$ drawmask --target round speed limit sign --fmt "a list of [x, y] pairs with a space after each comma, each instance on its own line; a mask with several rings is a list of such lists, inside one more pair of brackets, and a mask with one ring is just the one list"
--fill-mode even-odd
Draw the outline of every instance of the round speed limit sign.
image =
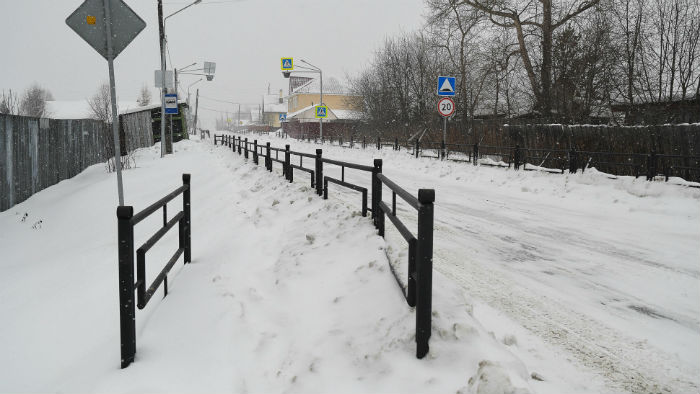
[[448, 97], [443, 97], [438, 102], [438, 111], [442, 117], [448, 117], [452, 116], [455, 112], [455, 104], [452, 99]]

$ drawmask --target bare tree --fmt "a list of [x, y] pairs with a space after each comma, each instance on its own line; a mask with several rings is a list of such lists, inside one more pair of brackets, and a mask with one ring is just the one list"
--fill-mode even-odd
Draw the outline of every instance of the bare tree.
[[141, 89], [139, 95], [138, 99], [137, 97], [137, 102], [139, 106], [145, 106], [149, 105], [152, 99], [152, 95], [150, 89], [149, 89], [147, 84], [144, 84]]
[[98, 88], [95, 94], [90, 98], [87, 101], [90, 107], [92, 118], [111, 124], [112, 122], [112, 115], [111, 98], [110, 87], [108, 83], [103, 83]]
[[18, 96], [10, 89], [7, 93], [3, 90], [0, 96], [0, 114], [8, 114], [15, 115], [19, 114], [20, 106], [20, 101]]
[[20, 112], [22, 115], [36, 117], [44, 117], [48, 115], [46, 102], [54, 99], [50, 91], [36, 83], [35, 83], [24, 91], [20, 103]]
[[[486, 0], [448, 0], [457, 6], [466, 5], [479, 10], [488, 14], [491, 22], [498, 26], [515, 29], [521, 58], [529, 80], [536, 102], [536, 107], [547, 116], [551, 114], [552, 59], [553, 37], [554, 31], [585, 11], [598, 4], [600, 0], [580, 0], [572, 2], [563, 10], [554, 10], [552, 0], [543, 0], [524, 2], [513, 0], [494, 1]], [[540, 74], [538, 79], [533, 62], [533, 56], [537, 54], [538, 48], [540, 57]], [[528, 40], [529, 36], [540, 37], [540, 47], [533, 46]], [[562, 15], [556, 20], [552, 19], [557, 15]]]

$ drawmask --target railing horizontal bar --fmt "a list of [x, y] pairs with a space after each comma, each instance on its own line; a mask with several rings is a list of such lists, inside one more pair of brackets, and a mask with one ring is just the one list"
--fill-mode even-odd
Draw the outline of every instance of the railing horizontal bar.
[[131, 224], [134, 225], [138, 224], [141, 221], [170, 201], [189, 188], [189, 185], [183, 185], [178, 188], [164, 197], [154, 203], [140, 212], [134, 215], [130, 220]]
[[178, 221], [184, 217], [184, 213], [185, 212], [181, 211], [171, 219], [166, 225], [161, 228], [136, 251], [146, 252], [159, 240], [171, 229], [178, 223]]
[[290, 151], [290, 154], [300, 156], [314, 159], [317, 157], [313, 154], [306, 153], [294, 151]]
[[400, 219], [391, 213], [391, 210], [383, 201], [379, 203], [380, 208], [386, 215], [404, 238], [409, 243], [416, 238], [400, 220]]
[[271, 158], [270, 159], [271, 161], [276, 162], [283, 164], [285, 164], [285, 161], [283, 159]]
[[184, 252], [184, 248], [179, 248], [174, 254], [163, 269], [154, 280], [147, 290], [145, 294], [145, 299], [142, 307], [138, 309], [143, 309], [148, 303], [153, 295], [158, 289], [161, 284], [180, 256]]
[[295, 169], [296, 169], [310, 173], [314, 173], [314, 170], [309, 169], [307, 168], [292, 164], [290, 164], [291, 167]]
[[344, 162], [335, 160], [323, 158], [322, 162], [336, 165], [354, 169], [370, 172], [374, 171], [374, 167], [371, 166], [361, 165], [353, 163]]
[[329, 182], [334, 183], [359, 192], [366, 192], [367, 188], [352, 184], [339, 180], [338, 179], [326, 176], [327, 177], [323, 177]]
[[377, 174], [378, 179], [398, 195], [403, 199], [410, 205], [417, 210], [419, 209], [420, 205], [418, 199], [399, 186], [382, 174]]

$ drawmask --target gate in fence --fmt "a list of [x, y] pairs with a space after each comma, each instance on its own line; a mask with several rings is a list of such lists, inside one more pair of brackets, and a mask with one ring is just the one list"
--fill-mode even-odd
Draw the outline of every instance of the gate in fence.
[[[154, 203], [140, 212], [134, 215], [132, 206], [121, 206], [117, 207], [118, 229], [120, 324], [121, 348], [121, 368], [126, 368], [134, 361], [136, 350], [135, 307], [142, 309], [146, 306], [160, 286], [164, 284], [164, 296], [167, 296], [168, 288], [167, 275], [180, 256], [184, 254], [184, 264], [191, 263], [191, 226], [190, 203], [190, 174], [182, 174], [183, 185]], [[177, 223], [179, 230], [178, 248], [151, 284], [147, 288], [146, 269], [146, 254], [167, 232], [173, 228]], [[159, 209], [162, 209], [163, 219], [163, 226], [136, 250], [137, 261], [136, 282], [134, 282], [134, 227]], [[175, 198], [182, 194], [182, 210], [169, 220], [167, 214], [167, 203]], [[134, 297], [135, 290], [137, 294], [137, 303]]]
[[[422, 358], [429, 352], [429, 339], [431, 334], [433, 230], [433, 206], [435, 193], [433, 189], [419, 189], [417, 198], [409, 193], [382, 174], [382, 160], [378, 159], [370, 166], [324, 158], [321, 149], [316, 149], [316, 155], [291, 150], [288, 144], [284, 149], [271, 147], [269, 142], [260, 146], [256, 140], [249, 143], [248, 139], [229, 135], [214, 136], [214, 144], [219, 143], [248, 158], [251, 151], [254, 164], [259, 164], [259, 157], [264, 157], [265, 168], [269, 171], [273, 171], [273, 162], [282, 164], [282, 173], [289, 182], [293, 182], [294, 170], [299, 170], [310, 174], [311, 187], [315, 189], [317, 195], [328, 198], [329, 184], [333, 184], [356, 191], [361, 193], [362, 215], [366, 216], [371, 210], [373, 223], [380, 236], [384, 237], [385, 229], [385, 217], [388, 217], [407, 242], [409, 247], [408, 266], [408, 284], [403, 284], [390, 263], [391, 270], [409, 306], [416, 308], [416, 328], [417, 358]], [[418, 212], [418, 231], [415, 237], [396, 215], [396, 198], [397, 194]], [[368, 205], [368, 188], [345, 181], [345, 168], [366, 172], [371, 175], [371, 209]], [[341, 179], [324, 176], [324, 165], [333, 165], [341, 167]], [[392, 191], [392, 206], [391, 210], [382, 200], [382, 190], [385, 185]], [[313, 167], [304, 167], [304, 159], [313, 160]], [[299, 165], [292, 164], [292, 157], [298, 157]], [[398, 140], [391, 144], [398, 151]], [[382, 144], [379, 140], [376, 148], [381, 148]]]

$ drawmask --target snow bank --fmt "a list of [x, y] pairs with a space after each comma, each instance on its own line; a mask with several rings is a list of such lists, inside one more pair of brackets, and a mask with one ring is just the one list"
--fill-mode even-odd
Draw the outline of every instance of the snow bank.
[[[137, 358], [128, 369], [119, 370], [115, 195], [115, 174], [106, 174], [102, 165], [93, 166], [74, 178], [52, 186], [0, 215], [0, 250], [4, 251], [0, 268], [0, 314], [4, 317], [0, 332], [0, 391], [5, 392], [339, 392], [518, 393], [530, 391], [530, 370], [472, 316], [472, 303], [461, 288], [437, 272], [434, 276], [433, 329], [430, 354], [423, 360], [415, 359], [414, 311], [407, 306], [387, 266], [386, 241], [378, 237], [368, 218], [361, 217], [358, 204], [317, 198], [304, 182], [287, 184], [277, 171], [271, 174], [223, 148], [199, 140], [176, 143], [177, 153], [160, 160], [158, 146], [137, 151], [137, 168], [124, 172], [126, 201], [138, 211], [179, 185], [181, 172], [192, 173], [192, 264], [174, 269], [170, 276], [168, 297], [160, 301], [156, 295], [145, 310], [137, 312]], [[176, 243], [176, 234], [170, 234], [147, 257], [151, 279]], [[136, 244], [144, 241], [160, 224], [158, 216], [137, 227]], [[173, 215], [181, 200], [175, 199], [168, 211]]]

